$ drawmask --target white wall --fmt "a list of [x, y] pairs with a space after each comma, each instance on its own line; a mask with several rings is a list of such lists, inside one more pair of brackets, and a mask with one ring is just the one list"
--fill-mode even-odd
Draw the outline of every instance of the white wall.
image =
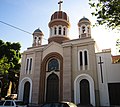
[[[104, 52], [98, 53], [96, 54], [97, 64], [97, 68], [99, 85], [100, 99], [100, 105], [103, 106], [108, 106], [110, 105], [109, 102], [108, 85], [108, 83], [111, 83], [120, 82], [120, 64], [112, 64], [112, 60], [111, 53], [110, 51], [108, 52]], [[103, 84], [101, 78], [101, 73], [100, 64], [98, 64], [100, 61], [100, 56], [103, 63], [102, 66], [103, 80]]]

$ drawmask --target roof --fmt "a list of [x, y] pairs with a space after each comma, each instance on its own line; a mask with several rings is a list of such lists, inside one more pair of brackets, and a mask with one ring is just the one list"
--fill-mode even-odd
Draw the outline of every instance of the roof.
[[68, 21], [69, 21], [69, 19], [66, 13], [62, 11], [57, 11], [53, 13], [51, 17], [51, 21], [55, 19], [62, 19]]
[[88, 18], [84, 17], [80, 19], [79, 22], [84, 21], [86, 21], [90, 22]]
[[33, 32], [33, 36], [35, 34], [39, 34], [43, 36], [44, 35], [40, 29], [39, 28], [37, 29]]
[[42, 32], [39, 28], [35, 30], [34, 33], [37, 32], [41, 32], [42, 34]]
[[116, 55], [118, 56], [112, 56], [112, 62], [115, 63], [120, 63], [120, 55]]

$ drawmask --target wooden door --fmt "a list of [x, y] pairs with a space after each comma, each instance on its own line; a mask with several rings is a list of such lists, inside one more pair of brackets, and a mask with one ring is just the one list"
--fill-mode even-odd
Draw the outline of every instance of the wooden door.
[[23, 101], [28, 104], [29, 103], [29, 99], [30, 89], [30, 83], [28, 82], [26, 82], [24, 86], [24, 90]]
[[48, 76], [47, 80], [47, 84], [46, 95], [46, 101], [48, 102], [52, 102], [60, 100], [59, 99], [59, 79], [57, 75], [53, 73], [52, 74]]
[[90, 103], [90, 89], [88, 80], [84, 79], [80, 81], [80, 103], [83, 105], [89, 105]]

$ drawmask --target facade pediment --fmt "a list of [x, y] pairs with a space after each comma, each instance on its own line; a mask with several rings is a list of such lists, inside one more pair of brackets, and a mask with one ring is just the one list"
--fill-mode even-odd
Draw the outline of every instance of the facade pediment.
[[56, 52], [62, 55], [63, 57], [63, 49], [61, 45], [55, 42], [52, 42], [48, 44], [43, 50], [43, 58], [48, 54], [54, 52]]

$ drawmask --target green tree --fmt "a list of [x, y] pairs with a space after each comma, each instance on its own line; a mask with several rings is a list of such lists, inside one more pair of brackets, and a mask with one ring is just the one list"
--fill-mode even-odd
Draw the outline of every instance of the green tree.
[[102, 24], [108, 25], [106, 26], [113, 29], [117, 29], [120, 30], [120, 0], [99, 0], [96, 2], [93, 0], [89, 0], [89, 3], [91, 7], [95, 9], [93, 13], [92, 11], [92, 15], [96, 16], [97, 18], [96, 26], [97, 25], [104, 25]]
[[2, 97], [4, 97], [6, 95], [7, 91], [7, 90], [9, 86], [10, 81], [11, 81], [13, 86], [12, 85], [13, 90], [12, 91], [14, 91], [14, 90], [17, 91], [18, 81], [19, 80], [18, 76], [19, 78], [18, 74], [19, 76], [20, 65], [19, 61], [21, 57], [20, 50], [21, 47], [19, 43], [3, 42], [1, 39], [0, 42], [0, 74], [3, 78], [2, 79], [3, 83], [2, 90]]
[[1, 76], [7, 74], [10, 67], [10, 64], [7, 63], [8, 61], [7, 57], [4, 57], [0, 59], [0, 74]]

